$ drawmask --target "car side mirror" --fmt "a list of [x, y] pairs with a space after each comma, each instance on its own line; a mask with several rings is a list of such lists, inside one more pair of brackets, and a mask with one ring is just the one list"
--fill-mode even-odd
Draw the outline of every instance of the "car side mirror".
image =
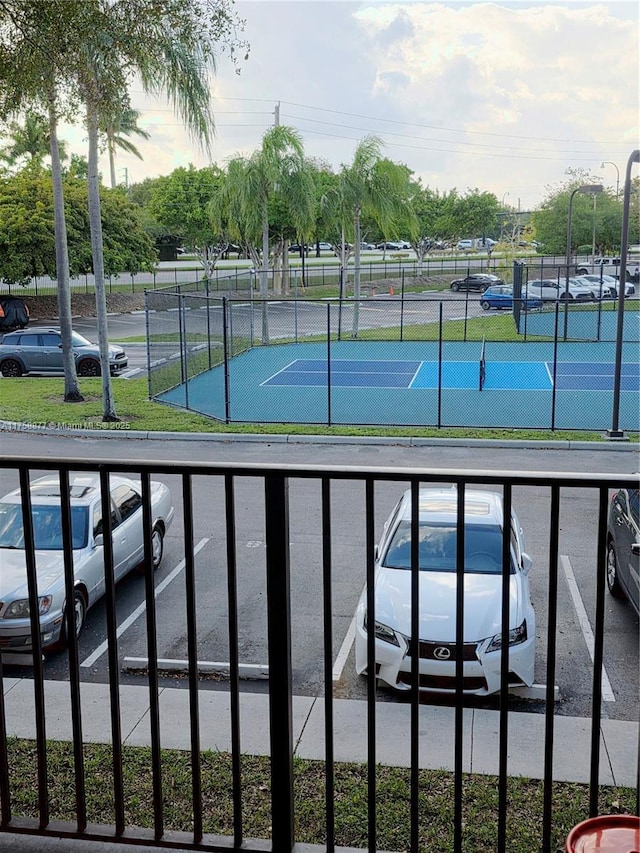
[[104, 539], [102, 533], [98, 534], [94, 537], [94, 545], [95, 547], [99, 547], [103, 546]]
[[522, 560], [522, 571], [524, 575], [528, 574], [533, 564], [533, 562], [530, 556], [524, 552], [521, 554]]

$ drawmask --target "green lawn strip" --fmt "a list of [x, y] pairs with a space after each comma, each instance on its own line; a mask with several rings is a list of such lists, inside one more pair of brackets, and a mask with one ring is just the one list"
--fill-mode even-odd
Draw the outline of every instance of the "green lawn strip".
[[[80, 389], [86, 401], [75, 403], [64, 403], [64, 378], [30, 378], [0, 381], [0, 410], [2, 420], [11, 423], [29, 425], [49, 424], [61, 428], [128, 429], [149, 432], [224, 433], [276, 435], [365, 436], [400, 438], [415, 437], [430, 438], [513, 439], [571, 441], [605, 441], [604, 435], [597, 432], [536, 430], [532, 429], [511, 429], [388, 427], [325, 426], [298, 424], [241, 424], [227, 425], [206, 417], [148, 400], [148, 386], [146, 378], [136, 379], [114, 379], [112, 383], [116, 411], [120, 419], [120, 424], [102, 424], [102, 387], [100, 379], [80, 379]], [[639, 433], [629, 433], [630, 441], [639, 442]]]
[[[376, 773], [377, 848], [403, 851], [410, 848], [410, 770], [378, 765]], [[453, 849], [453, 775], [445, 771], [419, 771], [420, 850], [431, 853]], [[335, 810], [336, 844], [345, 846], [367, 847], [367, 764], [339, 763], [335, 765]], [[464, 848], [479, 853], [495, 852], [498, 805], [498, 782], [497, 777], [465, 774], [463, 781], [463, 826]], [[324, 762], [294, 759], [295, 836], [300, 843], [325, 844], [325, 803], [326, 768]], [[514, 776], [508, 779], [507, 849], [512, 853], [527, 853], [540, 847], [543, 810], [543, 782]], [[223, 835], [233, 835], [231, 756], [227, 753], [201, 752], [204, 832]], [[243, 830], [246, 838], [270, 838], [271, 824], [270, 793], [270, 763], [268, 757], [241, 756]], [[162, 775], [165, 830], [192, 831], [191, 773], [190, 752], [162, 750]], [[153, 828], [151, 754], [150, 748], [123, 747], [123, 767], [125, 820], [129, 827]], [[84, 744], [87, 818], [90, 823], [114, 824], [111, 747], [107, 745]], [[12, 814], [16, 817], [38, 818], [36, 741], [10, 738], [8, 748]], [[73, 821], [75, 802], [72, 744], [50, 740], [47, 745], [48, 791], [51, 819]], [[585, 784], [554, 782], [552, 849], [562, 849], [570, 828], [589, 816], [589, 788]], [[630, 788], [601, 787], [600, 813], [633, 813], [636, 793]]]

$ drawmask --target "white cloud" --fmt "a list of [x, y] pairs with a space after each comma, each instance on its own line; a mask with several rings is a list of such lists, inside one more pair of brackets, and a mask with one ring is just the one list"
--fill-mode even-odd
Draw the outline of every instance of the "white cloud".
[[[630, 152], [638, 146], [638, 11], [636, 3], [578, 2], [404, 2], [278, 2], [274, 0], [238, 0], [236, 10], [247, 22], [245, 35], [251, 45], [251, 56], [239, 76], [222, 55], [213, 87], [217, 132], [212, 159], [220, 164], [238, 152], [249, 153], [257, 147], [265, 130], [274, 124], [274, 108], [279, 101], [281, 122], [299, 128], [308, 154], [337, 165], [351, 160], [355, 146], [369, 132], [385, 139], [387, 156], [405, 163], [429, 185], [439, 189], [481, 187], [525, 209], [541, 201], [547, 185], [563, 180], [567, 167], [586, 168], [613, 187], [616, 175], [612, 167], [600, 171], [601, 161], [615, 161], [622, 175]], [[145, 161], [123, 155], [118, 158], [119, 169], [127, 168], [130, 182], [169, 172], [179, 164], [208, 162], [165, 105], [150, 102], [134, 90], [133, 105], [144, 111], [139, 123], [154, 135], [148, 142], [135, 140]]]

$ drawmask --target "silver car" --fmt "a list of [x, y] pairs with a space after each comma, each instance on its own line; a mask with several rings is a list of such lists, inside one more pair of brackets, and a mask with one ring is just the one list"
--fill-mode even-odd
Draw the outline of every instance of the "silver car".
[[[30, 486], [42, 648], [64, 644], [66, 638], [64, 566], [60, 491], [58, 475], [50, 475], [34, 481]], [[72, 527], [71, 533], [73, 554], [75, 631], [78, 636], [83, 627], [88, 609], [105, 593], [102, 507], [99, 475], [92, 473], [71, 475], [69, 492]], [[0, 560], [2, 567], [0, 578], [0, 650], [15, 652], [30, 651], [32, 642], [29, 614], [25, 545], [20, 488], [0, 499]], [[116, 581], [144, 561], [142, 497], [140, 483], [122, 476], [110, 475], [110, 486], [114, 576]], [[151, 480], [152, 550], [152, 566], [155, 570], [160, 564], [163, 552], [163, 541], [174, 515], [169, 489], [162, 483]]]
[[628, 599], [636, 613], [640, 615], [640, 489], [621, 489], [613, 493], [609, 507], [607, 541], [607, 583], [612, 596], [621, 599]]
[[[60, 330], [56, 328], [31, 328], [4, 334], [0, 344], [0, 373], [5, 377], [18, 377], [28, 373], [59, 374], [63, 372], [62, 342]], [[72, 349], [76, 364], [77, 375], [86, 377], [99, 376], [101, 372], [99, 347], [73, 330], [72, 335]], [[109, 361], [111, 374], [116, 375], [128, 366], [128, 359], [123, 348], [116, 345], [109, 345]]]

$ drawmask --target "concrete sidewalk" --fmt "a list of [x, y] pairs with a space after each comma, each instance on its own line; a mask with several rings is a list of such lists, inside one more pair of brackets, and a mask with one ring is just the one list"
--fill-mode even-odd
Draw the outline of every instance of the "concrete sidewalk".
[[[639, 723], [602, 719], [600, 734], [600, 784], [636, 786]], [[555, 716], [553, 778], [558, 781], [589, 782], [591, 743], [591, 719]], [[544, 764], [545, 715], [511, 711], [508, 720], [508, 775], [543, 778]], [[463, 727], [463, 772], [497, 775], [499, 752], [499, 711], [465, 708]], [[422, 705], [419, 710], [419, 759], [421, 768], [454, 770], [454, 708]], [[408, 703], [382, 702], [376, 704], [376, 762], [387, 765], [410, 766], [410, 707]], [[365, 701], [336, 699], [334, 705], [335, 761], [367, 761], [367, 722]], [[325, 759], [324, 699], [296, 695], [293, 702], [295, 756], [321, 760]], [[201, 749], [227, 751], [231, 749], [230, 710], [229, 694], [225, 691], [201, 690], [199, 696]], [[185, 686], [160, 689], [161, 747], [190, 750], [189, 696]], [[269, 755], [269, 721], [268, 698], [265, 694], [241, 693], [241, 752], [258, 755]], [[125, 744], [135, 746], [150, 744], [149, 693], [145, 686], [120, 685], [121, 732]], [[4, 678], [7, 735], [32, 739], [35, 729], [33, 680]], [[81, 683], [83, 739], [87, 742], [109, 743], [111, 739], [108, 684]], [[45, 681], [46, 737], [53, 740], [72, 740], [69, 683], [59, 681]]]

